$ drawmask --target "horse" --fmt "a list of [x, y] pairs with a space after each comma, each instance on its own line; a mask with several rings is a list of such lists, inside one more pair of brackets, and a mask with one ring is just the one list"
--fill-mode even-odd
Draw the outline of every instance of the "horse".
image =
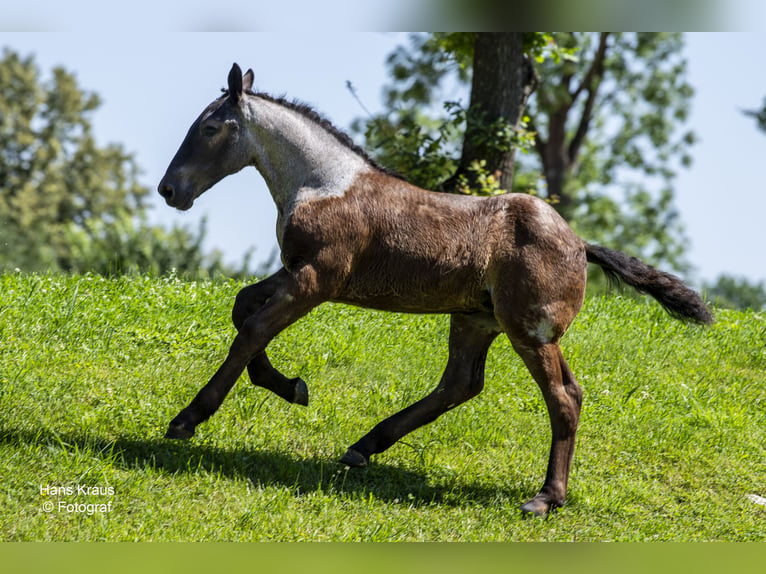
[[277, 208], [277, 237], [283, 266], [270, 277], [242, 289], [236, 296], [231, 316], [237, 331], [224, 362], [187, 406], [168, 424], [167, 439], [189, 439], [198, 425], [213, 415], [246, 368], [253, 385], [264, 387], [293, 404], [308, 405], [308, 387], [301, 378], [288, 378], [269, 363], [266, 345], [284, 329], [324, 302], [335, 302], [393, 312], [449, 314], [448, 360], [438, 385], [428, 395], [382, 421], [346, 450], [339, 462], [349, 467], [367, 467], [373, 454], [383, 452], [404, 436], [480, 393], [484, 385], [485, 363], [489, 347], [499, 334], [505, 334], [541, 390], [550, 419], [551, 444], [545, 480], [539, 492], [520, 506], [522, 514], [543, 515], [564, 505], [583, 393], [558, 344], [584, 302], [588, 261], [602, 267], [609, 277], [654, 297], [674, 317], [707, 325], [714, 319], [700, 296], [676, 277], [621, 252], [584, 242], [548, 203], [528, 194], [507, 193], [487, 198], [422, 190], [380, 166], [345, 134], [305, 104], [253, 91], [254, 71], [243, 72], [235, 62], [228, 75], [228, 87], [193, 122], [157, 189], [169, 207], [188, 211], [198, 197], [223, 178], [251, 165], [263, 176]]

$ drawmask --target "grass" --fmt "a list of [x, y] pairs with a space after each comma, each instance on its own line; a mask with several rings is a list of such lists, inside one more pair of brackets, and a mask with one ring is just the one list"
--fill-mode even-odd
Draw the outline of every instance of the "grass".
[[[234, 332], [229, 319], [234, 296], [241, 285], [231, 281], [188, 282], [173, 278], [32, 275], [0, 274], [0, 539], [6, 541], [386, 540], [438, 541], [766, 540], [766, 508], [749, 496], [766, 496], [766, 316], [748, 312], [717, 311], [717, 324], [707, 329], [682, 324], [667, 317], [653, 302], [612, 297], [590, 299], [561, 344], [586, 396], [566, 507], [546, 519], [523, 519], [516, 508], [542, 485], [549, 443], [548, 419], [539, 391], [506, 340], [498, 339], [490, 352], [484, 393], [403, 439], [364, 470], [347, 470], [336, 462], [346, 448], [381, 419], [419, 398], [436, 384], [446, 360], [447, 317], [388, 314], [325, 304], [279, 336], [269, 347], [273, 363], [289, 376], [302, 376], [310, 386], [310, 407], [295, 407], [241, 379], [217, 414], [188, 443], [163, 440], [167, 422], [189, 401], [222, 361]], [[77, 487], [111, 487], [113, 494], [77, 493]], [[64, 492], [40, 494], [46, 486], [62, 487]]]

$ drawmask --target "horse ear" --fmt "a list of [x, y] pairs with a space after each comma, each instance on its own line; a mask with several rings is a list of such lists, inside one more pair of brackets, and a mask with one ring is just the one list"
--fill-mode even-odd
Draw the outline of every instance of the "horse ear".
[[243, 81], [241, 69], [236, 63], [234, 63], [228, 75], [228, 87], [229, 97], [231, 98], [236, 102], [241, 98], [243, 91]]
[[254, 80], [254, 73], [252, 69], [248, 69], [244, 75], [242, 80], [243, 82], [243, 91], [248, 92], [252, 91], [253, 84]]

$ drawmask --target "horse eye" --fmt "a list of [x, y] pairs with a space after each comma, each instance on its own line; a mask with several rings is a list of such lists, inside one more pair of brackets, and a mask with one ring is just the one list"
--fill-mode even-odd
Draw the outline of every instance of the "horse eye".
[[219, 131], [219, 129], [217, 126], [210, 124], [203, 126], [202, 131], [203, 135], [208, 137], [216, 135]]

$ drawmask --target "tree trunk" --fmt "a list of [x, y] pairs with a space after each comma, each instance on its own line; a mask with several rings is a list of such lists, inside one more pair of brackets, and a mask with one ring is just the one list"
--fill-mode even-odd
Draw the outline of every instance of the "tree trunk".
[[510, 142], [496, 142], [494, 134], [487, 133], [487, 126], [499, 121], [517, 130], [527, 101], [537, 84], [537, 77], [533, 67], [524, 54], [524, 33], [477, 33], [474, 48], [471, 96], [467, 117], [467, 123], [461, 157], [456, 173], [441, 186], [446, 191], [455, 191], [461, 176], [467, 179], [469, 186], [476, 186], [475, 175], [468, 169], [475, 160], [486, 160], [485, 170], [498, 178], [500, 188], [510, 191], [514, 172], [515, 146]]
[[569, 111], [569, 107], [550, 112], [548, 126], [549, 133], [547, 141], [543, 141], [538, 135], [536, 142], [540, 151], [541, 161], [547, 188], [547, 198], [561, 214], [568, 214], [572, 199], [564, 192], [564, 184], [565, 176], [571, 168], [572, 162], [567, 150], [566, 132], [567, 118]]
[[[576, 164], [593, 116], [594, 107], [604, 70], [604, 63], [608, 49], [608, 33], [600, 33], [599, 43], [587, 72], [579, 85], [573, 89], [571, 85], [573, 78], [571, 74], [566, 74], [562, 77], [561, 86], [566, 92], [567, 96], [556, 109], [548, 110], [548, 139], [544, 140], [539, 134], [535, 139], [535, 146], [540, 158], [547, 187], [547, 196], [560, 214], [569, 220], [573, 206], [573, 200], [565, 188], [565, 180]], [[581, 109], [576, 111], [580, 116], [574, 119], [569, 116], [574, 114], [574, 104], [582, 93], [585, 98]], [[569, 138], [567, 127], [573, 122], [577, 124], [573, 134]], [[531, 131], [537, 131], [532, 123], [530, 122]]]

